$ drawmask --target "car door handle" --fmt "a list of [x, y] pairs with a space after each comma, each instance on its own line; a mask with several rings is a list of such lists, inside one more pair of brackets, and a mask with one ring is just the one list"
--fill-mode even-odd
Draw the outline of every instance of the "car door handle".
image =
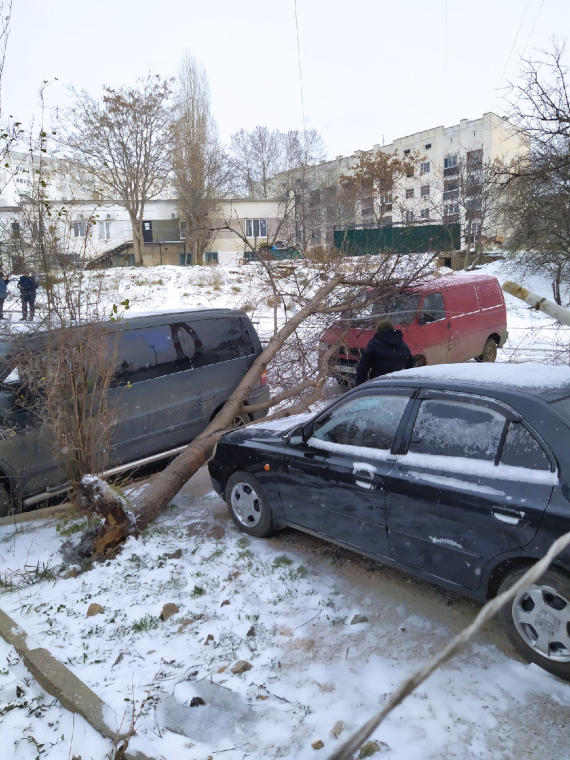
[[363, 488], [370, 490], [374, 488], [374, 478], [372, 474], [367, 470], [360, 470], [356, 469], [352, 471], [355, 478], [355, 481], [357, 485]]
[[498, 506], [493, 506], [491, 510], [492, 515], [498, 520], [507, 524], [516, 525], [525, 517], [525, 512], [513, 509], [510, 509]]

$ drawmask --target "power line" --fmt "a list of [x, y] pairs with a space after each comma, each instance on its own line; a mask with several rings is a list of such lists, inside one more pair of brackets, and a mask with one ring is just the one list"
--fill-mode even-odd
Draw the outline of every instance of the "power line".
[[504, 78], [513, 53], [518, 40], [519, 35], [531, 0], [527, 0], [521, 19], [519, 24], [508, 56], [500, 79], [498, 85], [500, 85]]
[[305, 113], [304, 105], [303, 82], [300, 47], [300, 42], [297, 9], [297, 0], [294, 0], [294, 12], [296, 32], [297, 48], [298, 60], [299, 76], [300, 88], [301, 104], [302, 120], [304, 141], [306, 138]]

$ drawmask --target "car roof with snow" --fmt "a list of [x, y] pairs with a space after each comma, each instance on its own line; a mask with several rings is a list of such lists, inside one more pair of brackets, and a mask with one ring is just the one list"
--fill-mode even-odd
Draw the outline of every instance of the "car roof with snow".
[[527, 363], [522, 364], [465, 362], [457, 364], [445, 364], [428, 366], [404, 370], [379, 377], [368, 383], [380, 386], [391, 385], [421, 386], [445, 390], [459, 390], [475, 394], [489, 392], [497, 398], [518, 395], [540, 397], [548, 401], [570, 396], [570, 366]]

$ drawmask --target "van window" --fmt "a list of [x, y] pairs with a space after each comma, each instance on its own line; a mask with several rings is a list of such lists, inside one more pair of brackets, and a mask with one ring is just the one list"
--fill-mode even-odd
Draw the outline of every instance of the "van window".
[[225, 361], [254, 354], [255, 350], [246, 322], [243, 318], [226, 318], [209, 319], [199, 320], [188, 326], [194, 332], [196, 343], [192, 366], [196, 367]]
[[116, 344], [117, 366], [117, 382], [122, 383], [130, 382], [134, 383], [150, 379], [190, 367], [187, 357], [179, 357], [186, 360], [186, 366], [177, 367], [179, 359], [173, 338], [175, 325], [158, 325], [144, 328], [128, 330], [108, 336]]
[[[406, 325], [411, 324], [414, 320], [419, 303], [420, 295], [413, 293], [395, 293], [391, 294], [384, 294], [379, 296], [363, 310], [359, 310], [360, 314], [369, 316], [376, 321], [382, 317], [390, 318], [394, 324], [401, 325]], [[371, 297], [369, 293], [364, 293], [361, 298], [364, 300]]]
[[426, 295], [423, 303], [422, 312], [420, 316], [420, 323], [423, 324], [429, 323], [445, 319], [445, 313], [442, 293], [431, 293]]

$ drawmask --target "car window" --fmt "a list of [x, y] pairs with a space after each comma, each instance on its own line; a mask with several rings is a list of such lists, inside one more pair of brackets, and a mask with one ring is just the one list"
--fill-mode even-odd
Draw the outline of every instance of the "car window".
[[397, 429], [408, 400], [408, 396], [396, 395], [373, 395], [354, 398], [339, 407], [335, 407], [331, 412], [318, 420], [313, 429], [313, 437], [326, 442], [389, 450], [392, 446]]
[[519, 422], [510, 422], [506, 437], [504, 442], [500, 460], [502, 464], [528, 468], [538, 470], [550, 470], [550, 463], [548, 457], [540, 445], [531, 433]]
[[442, 294], [440, 293], [431, 293], [426, 296], [423, 303], [422, 311], [419, 322], [423, 324], [445, 319], [445, 313]]
[[409, 447], [409, 452], [458, 457], [467, 457], [494, 461], [505, 422], [505, 417], [497, 411], [482, 405], [458, 401], [432, 400], [423, 400], [415, 422]]

